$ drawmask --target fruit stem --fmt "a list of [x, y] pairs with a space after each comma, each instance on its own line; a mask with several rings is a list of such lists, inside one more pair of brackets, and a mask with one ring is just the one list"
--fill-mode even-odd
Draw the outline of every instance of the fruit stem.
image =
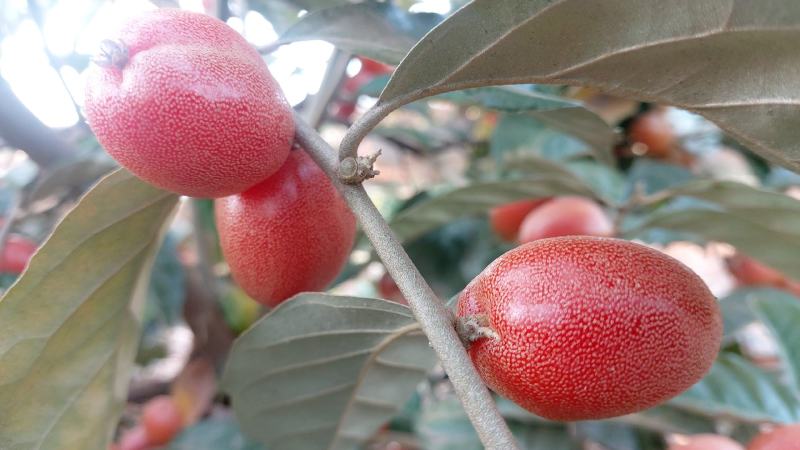
[[458, 334], [465, 346], [469, 347], [470, 344], [480, 339], [490, 338], [496, 340], [500, 338], [496, 331], [490, 327], [488, 317], [483, 314], [473, 316], [459, 317], [456, 322], [456, 329]]
[[330, 178], [347, 202], [389, 273], [407, 300], [412, 311], [446, 371], [467, 414], [485, 447], [491, 450], [515, 450], [519, 449], [505, 421], [497, 409], [491, 396], [472, 363], [455, 329], [455, 321], [452, 313], [441, 300], [437, 298], [371, 200], [361, 184], [353, 185], [343, 183], [337, 174], [338, 160], [335, 150], [322, 139], [316, 131], [295, 114], [296, 130], [296, 139]]
[[106, 40], [101, 41], [98, 54], [93, 57], [92, 61], [100, 66], [105, 68], [114, 67], [118, 69], [122, 69], [128, 61], [129, 55], [128, 48], [122, 41], [106, 39]]

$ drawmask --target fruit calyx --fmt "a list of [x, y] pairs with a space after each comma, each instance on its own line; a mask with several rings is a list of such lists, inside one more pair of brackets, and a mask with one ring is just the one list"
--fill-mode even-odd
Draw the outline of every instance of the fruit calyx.
[[456, 330], [463, 343], [468, 347], [471, 343], [481, 339], [490, 338], [496, 340], [500, 338], [496, 331], [490, 325], [488, 316], [483, 314], [460, 317], [456, 319]]
[[118, 69], [122, 69], [128, 61], [129, 57], [128, 47], [121, 41], [117, 40], [106, 39], [100, 42], [100, 48], [98, 54], [93, 57], [92, 61], [100, 66], [105, 68], [114, 67]]

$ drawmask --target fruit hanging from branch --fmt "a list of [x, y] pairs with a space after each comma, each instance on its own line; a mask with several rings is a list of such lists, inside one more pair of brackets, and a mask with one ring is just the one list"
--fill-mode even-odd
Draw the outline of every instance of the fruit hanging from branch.
[[222, 22], [209, 16], [173, 9], [158, 9], [128, 21], [114, 40], [105, 41], [103, 51], [89, 71], [86, 91], [85, 106], [89, 124], [104, 148], [123, 166], [139, 177], [161, 188], [185, 195], [200, 197], [220, 197], [237, 193], [253, 186], [276, 172], [287, 158], [294, 136], [294, 123], [291, 109], [260, 55], [242, 36]]
[[487, 385], [531, 412], [552, 420], [567, 421], [600, 419], [628, 414], [654, 406], [684, 391], [702, 378], [712, 365], [720, 346], [722, 323], [717, 301], [700, 278], [677, 260], [648, 247], [622, 240], [581, 236], [543, 239], [516, 248], [499, 257], [465, 288], [458, 300], [458, 315], [463, 337], [470, 342], [469, 354]]
[[322, 290], [334, 279], [346, 262], [355, 238], [355, 218], [329, 179], [310, 157], [300, 148], [291, 152], [285, 164], [276, 174], [243, 193], [216, 200], [215, 212], [222, 248], [234, 278], [247, 294], [266, 306], [274, 306], [300, 292]]

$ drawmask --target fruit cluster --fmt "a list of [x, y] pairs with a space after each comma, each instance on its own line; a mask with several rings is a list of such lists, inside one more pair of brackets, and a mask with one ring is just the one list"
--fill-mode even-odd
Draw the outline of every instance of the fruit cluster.
[[[323, 289], [342, 267], [353, 243], [356, 222], [334, 186], [304, 150], [293, 145], [294, 125], [292, 111], [259, 54], [239, 35], [217, 19], [178, 10], [161, 9], [130, 21], [114, 41], [108, 41], [90, 76], [85, 104], [89, 123], [108, 152], [133, 173], [159, 187], [185, 195], [216, 198], [216, 214], [222, 247], [234, 278], [249, 295], [272, 307], [301, 291]], [[499, 258], [469, 284], [459, 298], [460, 329], [479, 372], [490, 387], [543, 417], [560, 420], [596, 419], [630, 413], [656, 404], [685, 390], [707, 372], [719, 348], [722, 327], [716, 300], [697, 275], [672, 258], [640, 245], [612, 238], [615, 226], [598, 203], [577, 196], [510, 204], [492, 212], [492, 223], [503, 237], [525, 243]], [[160, 441], [167, 433], [147, 432], [148, 442]]]
[[88, 77], [85, 106], [89, 124], [108, 153], [137, 176], [161, 188], [184, 195], [216, 198], [216, 215], [222, 248], [234, 278], [250, 296], [271, 307], [302, 291], [320, 290], [333, 280], [346, 261], [355, 236], [355, 219], [328, 178], [303, 149], [294, 145], [294, 120], [292, 110], [259, 53], [239, 34], [222, 22], [209, 16], [173, 9], [160, 9], [129, 20], [114, 40], [105, 41], [103, 51]]

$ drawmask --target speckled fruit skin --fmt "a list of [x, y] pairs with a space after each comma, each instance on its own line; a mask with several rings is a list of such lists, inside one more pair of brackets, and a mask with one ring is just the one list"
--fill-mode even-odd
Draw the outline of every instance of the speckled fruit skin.
[[518, 239], [520, 243], [525, 243], [540, 239], [554, 237], [574, 235], [603, 236], [611, 236], [614, 232], [614, 225], [603, 209], [591, 199], [575, 196], [566, 196], [556, 198], [533, 210], [525, 217], [520, 226]]
[[747, 450], [800, 450], [800, 424], [794, 424], [777, 428], [773, 431], [760, 434], [748, 445]]
[[744, 450], [743, 446], [737, 442], [725, 436], [710, 434], [702, 434], [698, 435], [687, 436], [687, 440], [685, 442], [675, 443], [669, 446], [667, 450]]
[[527, 199], [506, 204], [490, 209], [489, 214], [489, 218], [490, 224], [495, 233], [507, 241], [516, 241], [521, 224], [527, 215], [536, 208], [544, 203], [549, 199]]
[[541, 240], [520, 246], [499, 257], [467, 286], [458, 299], [458, 317], [483, 315], [500, 338], [478, 338], [469, 348], [469, 354], [487, 385], [531, 412], [552, 420], [569, 421], [607, 418], [635, 412], [658, 404], [682, 392], [701, 378], [712, 365], [721, 341], [722, 324], [716, 300], [700, 278], [675, 259], [648, 247], [618, 239], [589, 237], [562, 237]]
[[88, 121], [103, 147], [122, 165], [139, 177], [166, 190], [197, 197], [219, 197], [241, 192], [265, 179], [277, 171], [287, 157], [293, 140], [294, 124], [291, 109], [260, 56], [241, 36], [221, 21], [205, 15], [174, 9], [160, 9], [142, 15], [128, 22], [115, 38], [128, 47], [129, 59], [122, 68], [93, 65], [88, 74], [85, 103]]
[[273, 176], [241, 194], [219, 199], [214, 204], [222, 249], [235, 279], [246, 293], [264, 305], [273, 306], [300, 292], [321, 290], [333, 280], [345, 264], [355, 238], [355, 219], [345, 203], [325, 174], [302, 149], [292, 150], [284, 166]]
[[178, 406], [172, 397], [165, 395], [155, 397], [148, 401], [143, 408], [141, 421], [146, 433], [149, 445], [162, 445], [168, 442], [180, 432], [184, 425], [182, 415]]

